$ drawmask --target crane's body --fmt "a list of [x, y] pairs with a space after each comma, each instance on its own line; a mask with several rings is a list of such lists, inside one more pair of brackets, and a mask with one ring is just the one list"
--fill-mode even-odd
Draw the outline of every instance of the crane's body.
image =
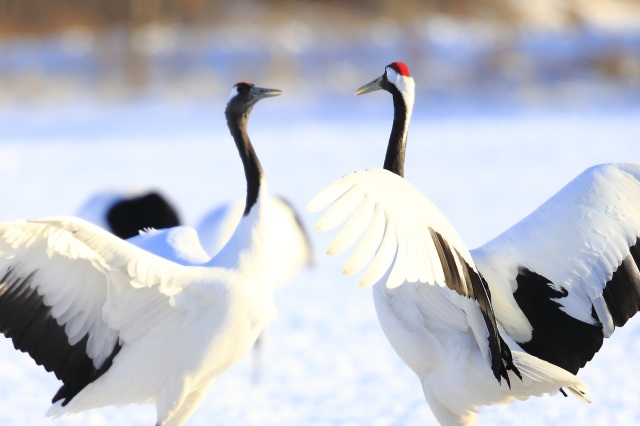
[[[158, 246], [148, 241], [147, 250], [123, 240], [95, 225], [74, 217], [57, 217], [0, 224], [0, 271], [7, 271], [0, 279], [0, 330], [13, 341], [15, 347], [29, 354], [38, 363], [54, 373], [64, 383], [53, 399], [50, 415], [59, 416], [98, 407], [136, 403], [153, 403], [157, 409], [157, 426], [178, 426], [184, 424], [196, 408], [214, 379], [238, 361], [252, 346], [260, 333], [274, 318], [273, 285], [266, 254], [268, 242], [263, 201], [268, 195], [264, 173], [246, 132], [248, 116], [254, 104], [260, 99], [281, 94], [279, 90], [258, 88], [249, 83], [238, 83], [233, 89], [226, 110], [229, 126], [243, 163], [247, 182], [247, 202], [242, 219], [229, 241], [217, 256], [195, 258], [193, 254], [203, 252], [196, 239], [184, 238], [180, 253], [191, 253], [190, 262], [175, 256], [157, 256]], [[185, 228], [177, 228], [174, 235], [194, 235]]]
[[395, 62], [387, 66], [383, 75], [357, 90], [356, 95], [383, 89], [393, 95], [394, 117], [383, 169], [371, 169], [346, 175], [318, 194], [307, 206], [312, 212], [330, 207], [315, 227], [321, 230], [342, 226], [327, 253], [339, 254], [356, 245], [342, 272], [352, 274], [367, 266], [359, 285], [373, 288], [374, 304], [381, 327], [398, 356], [418, 375], [426, 399], [437, 420], [443, 425], [471, 425], [477, 421], [477, 411], [481, 405], [501, 404], [566, 389], [586, 400], [587, 386], [574, 375], [592, 358], [615, 327], [624, 325], [640, 308], [640, 166], [628, 164], [605, 164], [588, 169], [528, 217], [482, 247], [469, 252], [453, 228], [429, 200], [403, 178], [408, 128], [414, 97], [414, 84], [406, 64]]

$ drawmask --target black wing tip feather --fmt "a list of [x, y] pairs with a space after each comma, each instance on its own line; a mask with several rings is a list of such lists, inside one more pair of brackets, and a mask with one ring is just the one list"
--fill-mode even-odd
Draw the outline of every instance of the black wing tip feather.
[[[511, 387], [508, 371], [512, 371], [522, 381], [522, 376], [517, 368], [513, 363], [510, 349], [500, 335], [491, 302], [491, 294], [488, 284], [482, 275], [468, 264], [462, 256], [456, 249], [451, 247], [447, 241], [442, 235], [431, 228], [429, 228], [435, 246], [438, 253], [445, 277], [447, 286], [461, 295], [476, 300], [482, 313], [489, 335], [488, 340], [491, 359], [491, 368], [496, 379], [500, 383], [503, 378], [509, 387]], [[462, 275], [460, 274], [458, 266], [462, 267]]]
[[[495, 325], [495, 317], [491, 316], [483, 310], [482, 312], [489, 331], [489, 337], [487, 338], [489, 345], [489, 350], [491, 358], [491, 368], [495, 378], [501, 384], [503, 378], [511, 390], [511, 383], [508, 371], [513, 372], [522, 382], [523, 378], [517, 367], [513, 363], [512, 355], [510, 349], [499, 333], [496, 326], [495, 332], [489, 327], [490, 323]], [[490, 314], [494, 314], [492, 310]]]
[[[532, 338], [527, 342], [518, 342], [526, 352], [549, 362], [575, 374], [591, 360], [600, 349], [603, 343], [603, 332], [601, 324], [589, 324], [574, 318], [563, 311], [559, 300], [569, 296], [569, 291], [564, 288], [556, 289], [548, 278], [521, 266], [516, 279], [518, 286], [513, 295], [520, 308], [532, 325]], [[612, 278], [604, 285], [603, 296], [615, 327], [621, 327], [640, 310], [640, 238], [637, 238], [634, 245], [630, 246], [628, 254], [618, 267], [612, 274]], [[592, 305], [589, 310], [595, 321], [601, 321]]]
[[522, 382], [522, 376], [518, 369], [513, 363], [511, 350], [501, 336], [497, 326], [497, 323], [491, 302], [491, 296], [488, 285], [482, 274], [476, 272], [465, 262], [467, 272], [471, 278], [471, 282], [475, 298], [479, 305], [489, 333], [488, 341], [491, 359], [491, 368], [498, 383], [501, 383], [501, 379], [505, 380], [511, 390], [511, 383], [508, 371], [512, 371]]
[[606, 284], [603, 293], [607, 306], [616, 327], [621, 327], [640, 310], [640, 273], [639, 269], [640, 261], [640, 238], [637, 238], [635, 244], [629, 248], [629, 253], [612, 275], [612, 277]]
[[[466, 272], [469, 268], [465, 261], [461, 257], [458, 252], [451, 248], [447, 240], [439, 233], [433, 229], [429, 228], [430, 233], [435, 247], [438, 254], [441, 266], [443, 270], [444, 280], [447, 286], [459, 294], [463, 296], [474, 298], [473, 288], [468, 285], [470, 280]], [[458, 265], [460, 261], [468, 267], [463, 268], [465, 276], [460, 276]]]
[[574, 374], [588, 362], [600, 348], [603, 343], [602, 327], [597, 324], [589, 324], [574, 318], [562, 310], [562, 305], [559, 300], [567, 297], [569, 293], [565, 288], [556, 289], [549, 279], [524, 267], [520, 267], [516, 278], [517, 288], [513, 295], [518, 305], [532, 326], [532, 338], [526, 342], [518, 342], [526, 352], [562, 368]]
[[498, 339], [492, 336], [488, 338], [490, 350], [492, 357], [491, 367], [495, 377], [499, 384], [504, 379], [511, 390], [511, 383], [508, 371], [513, 372], [522, 382], [523, 378], [517, 367], [513, 363], [512, 355], [510, 349], [503, 339], [498, 334]]
[[[95, 369], [92, 364], [84, 380], [65, 382], [56, 393], [52, 399], [52, 404], [62, 399], [63, 401], [61, 405], [65, 406], [81, 391], [89, 384], [96, 380], [105, 373], [106, 373], [111, 366], [114, 358], [119, 352], [122, 347], [121, 344], [117, 344], [114, 348], [112, 352], [99, 369]], [[85, 335], [85, 339], [77, 344], [83, 343], [83, 346], [86, 347], [87, 338]]]
[[107, 371], [121, 347], [118, 343], [108, 358], [99, 369], [95, 368], [92, 360], [87, 354], [88, 335], [72, 346], [65, 332], [64, 325], [60, 325], [51, 315], [51, 308], [44, 304], [44, 299], [31, 284], [36, 272], [21, 278], [16, 274], [14, 268], [10, 266], [0, 280], [0, 332], [10, 339], [17, 350], [27, 353], [35, 362], [49, 372], [53, 372], [63, 384], [53, 398], [52, 403], [63, 399], [63, 406], [88, 385]]
[[464, 265], [465, 277], [470, 283], [471, 294], [478, 303], [487, 327], [489, 334], [488, 340], [491, 359], [491, 367], [498, 384], [503, 377], [510, 389], [511, 384], [508, 371], [512, 371], [522, 382], [522, 376], [518, 369], [513, 363], [511, 350], [501, 336], [497, 324], [491, 301], [491, 295], [489, 286], [482, 274], [473, 269], [464, 259], [460, 254], [456, 252], [460, 262]]

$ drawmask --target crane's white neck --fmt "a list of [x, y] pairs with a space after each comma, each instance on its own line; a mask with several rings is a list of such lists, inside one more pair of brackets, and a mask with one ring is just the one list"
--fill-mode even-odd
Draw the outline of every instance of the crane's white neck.
[[404, 76], [398, 73], [391, 68], [387, 68], [387, 77], [390, 82], [395, 86], [400, 94], [401, 94], [408, 111], [408, 115], [407, 119], [410, 118], [414, 103], [415, 95], [415, 83], [412, 77]]

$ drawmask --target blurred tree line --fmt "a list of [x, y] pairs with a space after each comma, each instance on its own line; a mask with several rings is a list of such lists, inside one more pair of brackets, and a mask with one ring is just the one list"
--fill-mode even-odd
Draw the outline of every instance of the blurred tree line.
[[210, 26], [227, 20], [240, 5], [244, 8], [254, 7], [267, 14], [270, 20], [287, 19], [301, 10], [335, 15], [344, 14], [365, 19], [375, 16], [385, 16], [391, 19], [407, 20], [419, 15], [442, 14], [457, 17], [480, 17], [511, 21], [517, 18], [518, 13], [511, 0], [0, 0], [0, 34], [44, 34], [60, 31], [70, 27], [80, 27], [96, 30], [111, 26], [134, 26], [158, 23], [203, 26]]
[[[77, 89], [119, 97], [148, 92], [207, 94], [226, 89], [226, 84], [240, 75], [286, 88], [308, 78], [324, 87], [344, 91], [334, 85], [352, 86], [367, 76], [356, 74], [380, 66], [381, 60], [405, 60], [411, 63], [412, 73], [420, 79], [423, 90], [468, 93], [482, 91], [494, 94], [502, 92], [547, 93], [555, 97], [563, 86], [569, 90], [595, 78], [625, 94], [640, 89], [640, 0], [0, 0], [0, 101], [43, 96], [67, 96]], [[620, 22], [632, 29], [632, 34], [608, 32]]]

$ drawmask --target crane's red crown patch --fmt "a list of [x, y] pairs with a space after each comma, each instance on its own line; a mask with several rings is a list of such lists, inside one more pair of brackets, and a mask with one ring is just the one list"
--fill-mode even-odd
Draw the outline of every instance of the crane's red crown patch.
[[389, 65], [392, 69], [393, 69], [399, 74], [406, 77], [410, 77], [410, 74], [408, 66], [405, 63], [401, 62], [394, 62]]

